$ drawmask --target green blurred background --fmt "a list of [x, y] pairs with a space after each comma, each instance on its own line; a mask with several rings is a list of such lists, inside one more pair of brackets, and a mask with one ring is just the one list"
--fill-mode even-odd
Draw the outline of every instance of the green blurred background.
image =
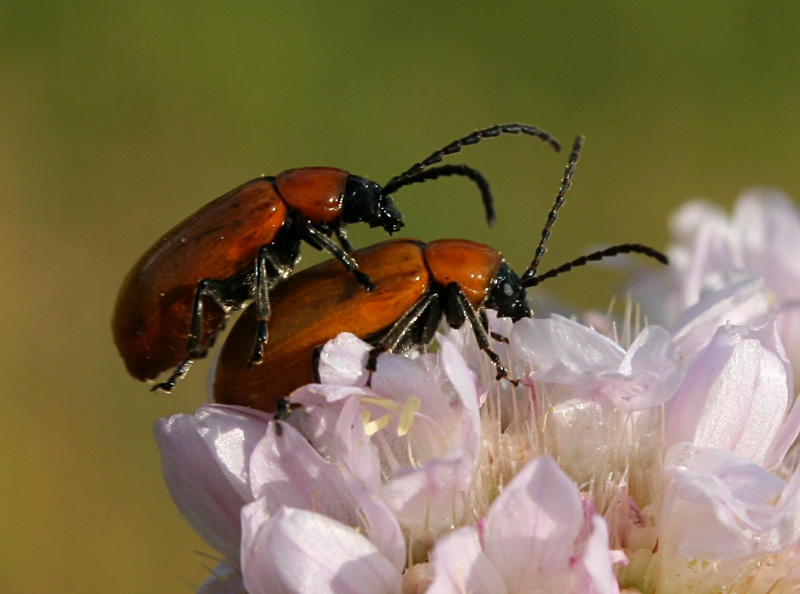
[[[181, 520], [163, 485], [150, 427], [156, 418], [194, 409], [204, 399], [207, 364], [198, 364], [173, 396], [155, 395], [127, 376], [111, 342], [109, 322], [118, 284], [135, 259], [164, 231], [214, 197], [255, 176], [306, 165], [332, 165], [383, 182], [456, 137], [494, 123], [520, 121], [541, 126], [569, 145], [578, 132], [589, 136], [573, 189], [557, 226], [545, 267], [575, 256], [591, 245], [638, 240], [664, 247], [667, 215], [684, 199], [701, 195], [728, 205], [743, 187], [769, 183], [800, 197], [800, 8], [789, 2], [664, 3], [408, 2], [401, 7], [384, 3], [137, 2], [130, 5], [7, 1], [0, 5], [0, 251], [3, 413], [0, 419], [0, 443], [6, 462], [0, 480], [0, 592], [191, 592], [207, 577], [212, 553]], [[500, 219], [493, 230], [484, 229], [477, 191], [463, 180], [444, 180], [407, 189], [396, 196], [407, 220], [406, 234], [423, 238], [468, 237], [493, 244], [519, 269], [527, 264], [567, 159], [526, 138], [502, 138], [472, 148], [448, 162], [472, 164], [491, 180]], [[550, 283], [550, 290], [578, 306], [604, 307], [619, 278], [606, 271], [587, 270]], [[357, 246], [383, 239], [381, 234], [352, 229]], [[304, 265], [320, 258], [307, 249]]]

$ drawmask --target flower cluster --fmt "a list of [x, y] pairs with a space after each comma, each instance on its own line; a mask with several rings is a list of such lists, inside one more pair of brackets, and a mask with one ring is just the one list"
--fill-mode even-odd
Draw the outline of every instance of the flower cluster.
[[800, 408], [795, 405], [794, 378], [800, 357], [795, 304], [800, 291], [800, 245], [800, 215], [786, 198], [763, 192], [744, 195], [729, 221], [720, 211], [694, 203], [675, 217], [676, 242], [669, 252], [674, 265], [665, 272], [645, 274], [635, 282], [644, 307], [663, 325], [605, 324], [602, 331], [560, 316], [511, 322], [489, 316], [493, 331], [509, 338], [495, 347], [520, 385], [494, 380], [494, 369], [467, 330], [444, 329], [437, 337], [437, 352], [382, 356], [369, 388], [364, 367], [370, 346], [346, 333], [326, 345], [319, 360], [320, 383], [300, 387], [290, 398], [299, 407], [283, 422], [256, 410], [211, 404], [159, 422], [155, 428], [167, 484], [184, 517], [225, 559], [200, 592], [507, 593], [796, 592], [800, 587], [800, 473], [794, 444], [800, 430]]

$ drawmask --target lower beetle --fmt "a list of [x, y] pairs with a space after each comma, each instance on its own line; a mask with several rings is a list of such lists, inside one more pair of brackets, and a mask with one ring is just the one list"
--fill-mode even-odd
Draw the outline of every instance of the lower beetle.
[[382, 227], [391, 234], [403, 226], [401, 216], [389, 196], [404, 186], [448, 176], [464, 176], [478, 184], [489, 224], [495, 217], [488, 183], [478, 171], [464, 165], [435, 165], [448, 155], [460, 152], [465, 146], [505, 134], [521, 134], [538, 138], [558, 151], [558, 142], [543, 130], [522, 124], [505, 124], [480, 130], [453, 142], [382, 186], [339, 169], [316, 167], [288, 170], [274, 177], [257, 178], [216, 199], [164, 235], [139, 260], [125, 278], [119, 293], [112, 322], [114, 341], [131, 375], [140, 380], [151, 380], [170, 368], [175, 370], [168, 379], [152, 388], [169, 392], [189, 368], [194, 359], [205, 356], [229, 313], [255, 300], [258, 324], [253, 334], [251, 364], [259, 363], [268, 335], [268, 321], [271, 315], [269, 291], [292, 272], [300, 257], [300, 245], [303, 241], [331, 253], [365, 290], [375, 288], [368, 275], [360, 271], [343, 228], [348, 223], [365, 222], [372, 227]]
[[497, 380], [508, 376], [499, 357], [491, 348], [484, 309], [494, 309], [499, 317], [508, 317], [515, 321], [532, 315], [526, 296], [526, 289], [589, 262], [624, 253], [640, 253], [666, 264], [668, 259], [655, 249], [639, 244], [621, 244], [585, 255], [542, 274], [537, 274], [537, 268], [575, 170], [583, 139], [577, 137], [560, 190], [550, 211], [533, 262], [521, 277], [512, 271], [499, 252], [486, 245], [466, 240], [440, 240], [429, 243], [413, 240], [398, 240], [383, 242], [353, 254], [362, 269], [375, 280], [377, 287], [371, 294], [356, 290], [333, 261], [325, 262], [295, 275], [276, 289], [273, 295], [273, 317], [270, 342], [264, 354], [263, 365], [250, 371], [244, 363], [256, 321], [255, 313], [251, 306], [237, 322], [222, 349], [214, 383], [214, 397], [218, 402], [245, 405], [271, 412], [278, 406], [279, 399], [301, 385], [314, 381], [313, 352], [341, 332], [348, 331], [374, 344], [366, 366], [371, 375], [375, 371], [381, 353], [429, 343], [443, 316], [451, 327], [458, 328], [468, 321], [476, 337], [478, 345], [495, 364]]

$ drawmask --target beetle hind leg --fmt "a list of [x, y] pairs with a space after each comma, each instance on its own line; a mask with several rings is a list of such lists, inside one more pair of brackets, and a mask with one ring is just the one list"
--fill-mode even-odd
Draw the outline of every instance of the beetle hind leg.
[[366, 367], [368, 373], [367, 386], [371, 386], [372, 376], [377, 370], [377, 361], [379, 356], [384, 353], [393, 351], [413, 331], [423, 322], [426, 326], [431, 314], [426, 313], [435, 310], [437, 320], [440, 314], [438, 293], [429, 292], [424, 295], [393, 324], [376, 346], [370, 350]]
[[167, 380], [154, 385], [151, 389], [152, 392], [158, 391], [162, 391], [169, 394], [175, 387], [178, 381], [186, 375], [194, 360], [190, 358], [183, 361], [173, 372]]

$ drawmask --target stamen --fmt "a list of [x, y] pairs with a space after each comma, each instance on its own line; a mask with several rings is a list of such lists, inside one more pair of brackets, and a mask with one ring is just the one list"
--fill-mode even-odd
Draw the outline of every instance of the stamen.
[[421, 407], [421, 398], [413, 396], [408, 399], [400, 412], [397, 430], [397, 435], [401, 437], [406, 435], [410, 430], [415, 416]]
[[365, 432], [368, 437], [371, 437], [379, 431], [385, 428], [389, 423], [391, 419], [391, 415], [389, 414], [384, 415], [374, 420], [370, 420], [371, 414], [367, 411], [362, 412], [362, 419], [364, 424]]

